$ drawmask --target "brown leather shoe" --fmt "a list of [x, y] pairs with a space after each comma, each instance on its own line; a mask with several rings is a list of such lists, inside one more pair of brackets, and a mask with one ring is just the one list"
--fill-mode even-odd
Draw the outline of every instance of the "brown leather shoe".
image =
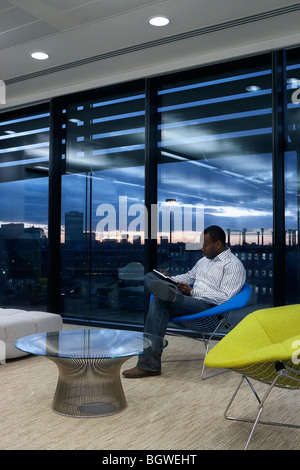
[[161, 372], [159, 371], [151, 371], [139, 369], [138, 367], [134, 367], [134, 368], [126, 370], [122, 372], [122, 375], [127, 378], [143, 378], [151, 376], [157, 376], [161, 374]]

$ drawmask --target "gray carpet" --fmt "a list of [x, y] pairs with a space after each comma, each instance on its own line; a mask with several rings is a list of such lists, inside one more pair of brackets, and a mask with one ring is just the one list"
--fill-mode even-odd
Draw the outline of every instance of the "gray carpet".
[[[128, 406], [126, 410], [116, 415], [98, 418], [72, 418], [59, 415], [51, 410], [51, 404], [56, 384], [58, 372], [55, 364], [46, 358], [40, 357], [28, 356], [23, 358], [9, 361], [0, 367], [1, 376], [0, 433], [0, 450], [11, 450], [115, 450], [238, 450], [243, 449], [251, 429], [251, 424], [229, 421], [223, 418], [223, 412], [240, 378], [236, 373], [230, 372], [205, 381], [200, 381], [200, 370], [202, 362], [196, 361], [174, 362], [164, 362], [162, 376], [136, 380], [122, 379]], [[296, 450], [300, 449], [300, 430], [281, 428], [259, 425], [253, 437], [250, 449], [261, 449]], [[264, 417], [268, 419], [269, 409], [272, 419], [285, 419], [300, 423], [299, 392], [276, 389], [270, 396]], [[188, 338], [168, 336], [169, 345], [163, 353], [164, 359], [195, 357], [202, 347], [198, 341]], [[250, 414], [258, 404], [245, 387], [236, 403], [236, 412]], [[124, 363], [123, 368], [128, 368], [135, 365], [137, 359], [133, 358]], [[260, 390], [265, 390], [264, 384], [258, 384]]]

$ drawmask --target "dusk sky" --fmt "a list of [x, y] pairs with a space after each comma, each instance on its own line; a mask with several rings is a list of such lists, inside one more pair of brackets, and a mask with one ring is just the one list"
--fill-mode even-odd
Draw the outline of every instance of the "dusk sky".
[[[255, 95], [230, 88], [232, 95], [214, 97], [209, 100], [197, 94], [215, 86], [217, 80], [195, 85], [190, 99], [198, 100], [179, 104], [187, 87], [182, 87], [182, 94], [177, 92], [178, 88], [166, 93], [165, 100], [171, 99], [169, 105], [161, 108], [163, 114], [162, 139], [157, 145], [161, 150], [162, 161], [170, 162], [158, 164], [158, 204], [170, 209], [165, 199], [176, 199], [177, 207], [204, 205], [204, 227], [213, 224], [239, 232], [246, 228], [254, 233], [262, 228], [269, 233], [273, 227], [272, 147], [270, 70], [261, 71], [261, 86], [265, 87]], [[62, 176], [62, 213], [61, 222], [64, 227], [65, 212], [78, 211], [85, 214], [87, 200], [89, 212], [89, 196], [86, 192], [86, 174], [77, 168], [85, 166], [87, 170], [94, 166], [92, 182], [92, 230], [94, 231], [105, 215], [100, 216], [99, 207], [114, 206], [118, 230], [119, 212], [119, 198], [126, 198], [128, 208], [132, 208], [134, 214], [127, 218], [129, 224], [136, 216], [133, 210], [144, 203], [144, 149], [142, 144], [144, 111], [139, 108], [144, 97], [139, 95], [132, 97], [137, 108], [133, 120], [117, 113], [119, 100], [123, 107], [129, 98], [103, 103], [109, 106], [116, 106], [115, 115], [95, 120], [95, 134], [85, 141], [83, 122], [70, 125], [69, 147], [67, 153], [67, 174]], [[0, 183], [0, 223], [18, 222], [48, 229], [48, 177]], [[46, 164], [49, 152], [47, 145], [48, 131], [44, 126], [38, 143], [23, 146], [21, 152], [9, 142], [15, 142], [17, 134], [3, 134], [1, 138], [6, 149], [1, 150], [4, 159], [1, 165], [7, 171], [25, 163]], [[297, 229], [298, 198], [297, 177], [297, 153], [289, 150], [286, 154], [286, 229]], [[236, 87], [244, 85], [245, 77], [258, 78], [259, 74], [249, 74], [230, 78], [236, 80]], [[25, 135], [39, 134], [35, 129], [20, 134], [20, 144]], [[204, 108], [210, 110], [210, 106], [216, 106], [212, 116], [206, 117]], [[289, 103], [287, 108], [297, 110], [298, 103]], [[218, 93], [222, 91], [227, 79], [222, 79]], [[110, 132], [98, 134], [105, 125]], [[260, 107], [258, 99], [264, 100]], [[94, 170], [99, 166], [106, 169]], [[262, 145], [262, 153], [258, 152]]]
[[[169, 207], [165, 202], [167, 198], [175, 198], [178, 206], [203, 204], [205, 209], [204, 226], [215, 224], [234, 230], [240, 231], [244, 228], [255, 231], [261, 228], [272, 229], [272, 198], [271, 155], [251, 156], [251, 169], [255, 168], [260, 176], [262, 183], [251, 181], [251, 174], [248, 159], [237, 159], [237, 164], [234, 172], [229, 173], [222, 169], [222, 162], [217, 159], [210, 160], [210, 166], [197, 165], [197, 162], [179, 162], [160, 165], [158, 173], [158, 204], [165, 204], [167, 211]], [[0, 184], [0, 194], [1, 202], [0, 217], [1, 223], [20, 222], [36, 226], [47, 226], [48, 194], [48, 178], [38, 178], [34, 179], [4, 183]], [[93, 174], [93, 231], [101, 218], [96, 216], [97, 207], [108, 203], [116, 209], [117, 225], [119, 218], [119, 197], [127, 198], [128, 208], [136, 204], [144, 204], [144, 166], [119, 169], [106, 170]], [[85, 213], [86, 189], [86, 174], [69, 174], [63, 176], [62, 201], [62, 225], [64, 225], [64, 213], [70, 211], [77, 211]], [[296, 228], [296, 220], [290, 208], [291, 217], [289, 223], [294, 225], [289, 228]], [[128, 216], [128, 223], [136, 217]]]

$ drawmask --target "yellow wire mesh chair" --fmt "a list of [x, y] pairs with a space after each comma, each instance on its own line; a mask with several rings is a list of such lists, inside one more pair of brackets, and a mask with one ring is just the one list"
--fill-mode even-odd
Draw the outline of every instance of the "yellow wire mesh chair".
[[[219, 368], [225, 367], [243, 375], [225, 410], [224, 414], [226, 419], [254, 423], [245, 448], [247, 449], [256, 427], [258, 423], [296, 428], [300, 428], [298, 424], [268, 421], [264, 421], [260, 419], [267, 399], [275, 386], [286, 389], [300, 389], [300, 383], [300, 344], [300, 304], [259, 310], [248, 315], [211, 350], [206, 357], [205, 362], [206, 366]], [[244, 381], [248, 384], [258, 402], [258, 411], [255, 419], [229, 416], [228, 412]], [[250, 378], [268, 385], [265, 394], [260, 398]]]

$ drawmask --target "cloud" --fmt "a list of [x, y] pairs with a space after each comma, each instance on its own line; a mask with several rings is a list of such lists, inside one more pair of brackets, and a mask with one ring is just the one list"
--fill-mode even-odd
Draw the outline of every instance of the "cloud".
[[205, 213], [213, 215], [217, 217], [239, 218], [242, 217], [252, 218], [263, 217], [272, 217], [273, 213], [269, 211], [265, 210], [258, 210], [240, 207], [226, 206], [221, 206], [217, 207], [213, 206], [205, 206]]

